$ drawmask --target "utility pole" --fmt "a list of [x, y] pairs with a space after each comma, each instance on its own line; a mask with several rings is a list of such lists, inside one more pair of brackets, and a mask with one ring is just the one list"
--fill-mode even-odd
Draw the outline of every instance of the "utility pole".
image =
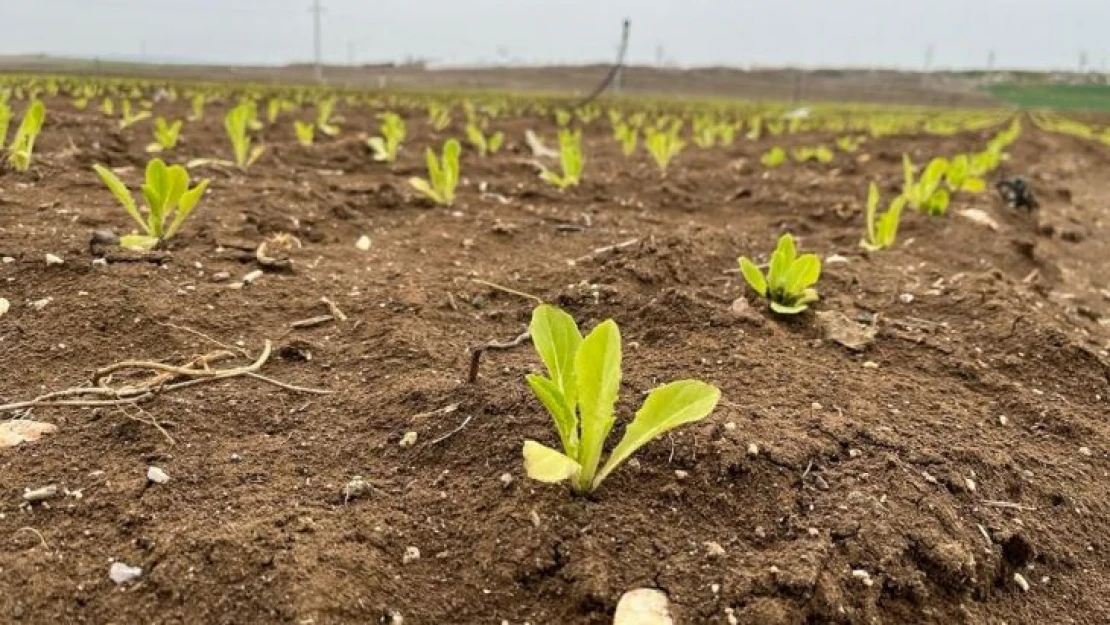
[[316, 82], [323, 82], [322, 59], [322, 16], [324, 9], [319, 0], [314, 0], [309, 12], [313, 13], [314, 33], [314, 71]]
[[347, 49], [348, 65], [353, 67], [356, 63], [356, 57], [355, 44], [353, 40], [348, 40], [347, 45]]
[[988, 56], [988, 71], [993, 72], [995, 68], [996, 62], [996, 53], [994, 49], [990, 49]]
[[929, 44], [925, 52], [925, 57], [924, 68], [925, 72], [930, 72], [932, 69], [934, 56], [935, 52], [935, 48], [934, 44]]
[[619, 94], [622, 86], [623, 71], [624, 61], [628, 45], [630, 33], [630, 20], [627, 18], [623, 20], [621, 41], [618, 50], [618, 57], [612, 86], [613, 92]]

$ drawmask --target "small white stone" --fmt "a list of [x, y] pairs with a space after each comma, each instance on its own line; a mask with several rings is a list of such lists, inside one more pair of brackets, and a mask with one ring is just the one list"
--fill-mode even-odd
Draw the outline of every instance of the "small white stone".
[[876, 363], [872, 361], [867, 361], [862, 364], [863, 368], [868, 369], [878, 369], [880, 366]]
[[157, 484], [166, 484], [170, 479], [169, 475], [161, 468], [154, 466], [150, 466], [147, 470], [146, 477], [149, 482]]
[[499, 479], [503, 487], [507, 488], [511, 485], [513, 481], [513, 477], [510, 473], [506, 472], [501, 475]]
[[5, 298], [0, 298], [0, 318], [9, 311], [10, 307], [10, 302]]
[[673, 625], [674, 622], [670, 614], [668, 596], [660, 590], [649, 588], [640, 588], [623, 593], [619, 601], [614, 616], [613, 625]]
[[737, 429], [737, 424], [734, 422], [729, 421], [724, 424], [724, 428], [729, 431], [733, 431]]
[[241, 282], [245, 285], [250, 285], [264, 274], [262, 270], [254, 270], [243, 276]]
[[849, 450], [849, 457], [852, 458], [856, 458], [862, 455], [862, 451], [858, 449], [854, 448], [850, 449]]
[[345, 502], [349, 500], [360, 496], [369, 490], [369, 484], [362, 476], [356, 475], [346, 484], [343, 490], [344, 500]]
[[976, 492], [977, 488], [977, 484], [973, 479], [969, 478], [965, 478], [965, 486], [969, 492]]
[[418, 433], [415, 431], [409, 431], [404, 434], [398, 445], [403, 448], [409, 448], [413, 447], [417, 443], [418, 437]]
[[140, 567], [133, 567], [121, 562], [113, 562], [110, 567], [109, 572], [109, 576], [112, 581], [117, 584], [123, 584], [134, 580], [141, 576], [143, 571]]
[[108, 265], [107, 259], [103, 258], [97, 258], [92, 261], [92, 266], [97, 267], [103, 267]]
[[864, 585], [869, 587], [873, 585], [873, 581], [868, 571], [861, 569], [856, 569], [851, 572], [852, 577], [861, 581]]
[[406, 565], [419, 560], [421, 556], [420, 550], [414, 546], [410, 546], [406, 548], [402, 558], [402, 563]]
[[899, 297], [900, 301], [905, 304], [910, 304], [915, 300], [915, 296], [911, 293], [902, 293]]
[[1004, 415], [999, 415], [998, 420], [1000, 425], [1004, 426], [1008, 425], [1008, 418]]
[[15, 262], [15, 257], [5, 256], [1, 258], [0, 257], [0, 261], [4, 264], [10, 264]]
[[[1088, 447], [1084, 446], [1079, 448], [1079, 453], [1084, 456], [1092, 456], [1092, 450]], [[2, 314], [2, 310], [0, 310], [0, 314]]]
[[832, 254], [827, 256], [825, 262], [827, 264], [847, 264], [849, 261], [849, 259], [841, 255], [837, 254]]
[[749, 444], [747, 447], [747, 451], [748, 455], [753, 456], [758, 456], [760, 452], [760, 448], [755, 442]]
[[1028, 581], [1019, 573], [1015, 572], [1013, 575], [1013, 581], [1020, 587], [1023, 592], [1028, 592], [1030, 589], [1030, 585]]
[[357, 241], [355, 245], [358, 250], [363, 251], [369, 251], [371, 247], [371, 239], [366, 235], [362, 235]]
[[688, 471], [682, 470], [676, 470], [675, 475], [676, 479], [681, 480], [686, 479], [689, 475]]
[[823, 410], [823, 406], [821, 403], [817, 402], [813, 402], [811, 405], [811, 409], [815, 411], [819, 411]]
[[45, 255], [45, 261], [47, 266], [58, 265], [64, 264], [64, 260], [58, 256], [49, 253]]
[[53, 297], [46, 297], [41, 299], [32, 301], [29, 305], [37, 311], [41, 311], [53, 301]]
[[817, 528], [811, 527], [807, 529], [807, 533], [812, 537], [816, 537], [820, 536], [820, 532]]
[[704, 543], [707, 554], [710, 558], [719, 558], [725, 556], [726, 552], [722, 545], [714, 541], [708, 541]]

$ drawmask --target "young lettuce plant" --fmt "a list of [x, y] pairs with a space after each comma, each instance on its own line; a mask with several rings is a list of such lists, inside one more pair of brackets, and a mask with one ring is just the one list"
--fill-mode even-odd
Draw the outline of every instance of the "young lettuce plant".
[[296, 137], [299, 144], [303, 147], [311, 147], [314, 142], [315, 132], [317, 125], [313, 122], [306, 122], [299, 120], [294, 120], [294, 128]]
[[375, 161], [392, 163], [396, 161], [399, 147], [406, 135], [406, 128], [404, 120], [396, 113], [386, 112], [379, 115], [382, 122], [380, 128], [381, 136], [367, 139], [367, 144], [373, 152], [373, 157]]
[[763, 166], [769, 168], [776, 168], [786, 163], [788, 157], [786, 151], [780, 147], [773, 147], [761, 156], [760, 161]]
[[189, 173], [180, 165], [168, 166], [160, 159], [155, 158], [147, 164], [142, 192], [146, 203], [146, 213], [144, 217], [127, 186], [110, 170], [98, 164], [93, 167], [99, 177], [121, 204], [142, 232], [121, 237], [120, 245], [129, 249], [148, 250], [173, 237], [196, 206], [210, 183], [207, 179], [202, 180], [195, 186], [189, 189]]
[[9, 126], [13, 114], [10, 108], [6, 102], [0, 100], [0, 150], [4, 147]]
[[645, 132], [645, 146], [662, 174], [665, 175], [672, 160], [679, 154], [686, 144], [679, 136], [682, 128], [682, 120], [675, 120], [665, 131], [649, 127]]
[[142, 110], [134, 112], [131, 100], [123, 99], [120, 104], [121, 118], [118, 123], [120, 130], [125, 129], [139, 122], [151, 117], [150, 111]]
[[252, 147], [249, 131], [252, 121], [255, 121], [256, 108], [245, 101], [229, 111], [225, 118], [225, 130], [232, 144], [234, 157], [234, 164], [243, 170], [247, 169], [260, 158], [264, 151], [265, 147], [261, 145]]
[[557, 187], [562, 190], [572, 186], [576, 186], [580, 183], [584, 167], [584, 158], [581, 148], [581, 130], [572, 130], [563, 127], [559, 132], [559, 141], [560, 145], [559, 156], [562, 173], [558, 174], [545, 168], [540, 175], [542, 180]]
[[484, 158], [488, 155], [497, 153], [504, 141], [504, 134], [500, 131], [487, 135], [480, 124], [472, 121], [468, 123], [465, 130], [467, 135], [468, 140], [475, 148], [478, 152], [479, 156]]
[[905, 195], [900, 195], [893, 200], [887, 209], [882, 215], [877, 217], [877, 212], [880, 201], [880, 196], [877, 184], [871, 181], [866, 208], [866, 229], [865, 238], [861, 240], [860, 245], [863, 249], [873, 252], [891, 247], [895, 243], [900, 222], [901, 214], [906, 202]]
[[436, 101], [432, 101], [428, 105], [429, 122], [434, 130], [438, 132], [445, 130], [451, 123], [451, 111], [450, 107], [441, 103]]
[[193, 95], [190, 102], [190, 113], [186, 119], [191, 122], [199, 121], [204, 118], [204, 110], [206, 102], [206, 95], [197, 93]]
[[614, 136], [621, 145], [622, 153], [627, 157], [635, 153], [637, 147], [639, 135], [639, 130], [636, 126], [619, 120], [614, 126]]
[[984, 179], [976, 175], [972, 171], [971, 157], [965, 154], [960, 154], [951, 160], [945, 174], [945, 183], [952, 193], [960, 192], [979, 193], [986, 189], [986, 183]]
[[950, 164], [948, 160], [942, 157], [934, 158], [926, 167], [919, 179], [915, 179], [915, 168], [908, 154], [903, 154], [904, 181], [903, 194], [907, 199], [908, 203], [916, 210], [921, 211], [933, 216], [943, 216], [946, 212], [950, 202], [950, 196], [949, 191], [941, 187]]
[[157, 117], [154, 123], [154, 137], [155, 141], [146, 147], [147, 152], [154, 153], [171, 150], [175, 147], [180, 138], [180, 133], [183, 123], [179, 120], [169, 123], [162, 117]]
[[442, 160], [438, 159], [434, 151], [428, 147], [426, 151], [426, 159], [429, 176], [428, 180], [416, 177], [410, 178], [409, 182], [411, 186], [438, 204], [448, 206], [453, 204], [455, 197], [455, 192], [459, 179], [459, 159], [461, 147], [458, 141], [454, 139], [450, 139], [445, 142], [443, 149]]
[[322, 133], [330, 137], [333, 137], [339, 134], [340, 130], [333, 119], [333, 115], [337, 102], [336, 98], [329, 98], [319, 102], [317, 106], [317, 115], [316, 126]]
[[562, 447], [562, 452], [528, 439], [523, 446], [524, 468], [531, 479], [547, 483], [556, 483], [569, 480], [575, 493], [587, 494], [596, 490], [609, 475], [643, 446], [677, 427], [703, 419], [713, 411], [719, 401], [720, 391], [712, 385], [696, 380], [681, 380], [664, 385], [651, 391], [605, 462], [601, 463], [604, 444], [615, 423], [615, 410], [621, 379], [622, 355], [620, 330], [614, 320], [605, 320], [584, 337], [571, 315], [551, 305], [541, 305], [533, 312], [530, 328], [533, 343], [549, 375], [532, 374], [527, 376], [528, 385], [553, 418]]
[[787, 233], [780, 238], [770, 260], [768, 272], [766, 276], [748, 257], [740, 257], [739, 264], [742, 274], [749, 286], [758, 294], [769, 301], [772, 311], [779, 314], [791, 315], [800, 313], [807, 309], [809, 304], [818, 300], [818, 293], [813, 287], [820, 277], [821, 265], [819, 257], [814, 254], [797, 255], [793, 236]]
[[26, 172], [31, 164], [35, 142], [42, 128], [44, 122], [46, 109], [42, 101], [36, 99], [29, 104], [8, 148], [8, 162], [17, 171]]

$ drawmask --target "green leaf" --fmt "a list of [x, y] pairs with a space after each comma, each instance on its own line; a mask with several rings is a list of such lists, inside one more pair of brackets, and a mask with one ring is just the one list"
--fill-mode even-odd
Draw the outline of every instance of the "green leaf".
[[596, 489], [607, 476], [624, 462], [636, 451], [647, 443], [680, 426], [703, 419], [713, 411], [719, 401], [720, 391], [716, 387], [696, 380], [684, 380], [674, 382], [655, 389], [649, 395], [631, 423], [627, 428], [621, 442], [614, 448], [605, 464], [593, 481], [592, 488]]
[[559, 388], [556, 382], [537, 374], [529, 374], [526, 379], [531, 389], [553, 418], [564, 450], [568, 455], [574, 457], [578, 457], [578, 421], [574, 402], [563, 392]]
[[780, 237], [776, 249], [771, 256], [767, 278], [769, 292], [774, 293], [781, 291], [784, 287], [787, 273], [796, 258], [796, 248], [792, 235], [786, 233]]
[[173, 237], [177, 232], [185, 220], [195, 207], [203, 195], [209, 184], [209, 179], [203, 179], [194, 188], [184, 193], [181, 198], [173, 220], [170, 226], [166, 231], [164, 237], [168, 239]]
[[529, 329], [534, 347], [544, 363], [551, 379], [555, 382], [562, 393], [573, 393], [575, 386], [575, 357], [583, 341], [580, 331], [572, 316], [554, 306], [542, 304], [533, 311]]
[[389, 153], [386, 146], [385, 140], [381, 137], [374, 136], [368, 139], [367, 144], [373, 152], [373, 158], [375, 161], [384, 162], [389, 160]]
[[531, 440], [526, 440], [523, 447], [523, 454], [526, 472], [531, 479], [547, 483], [556, 483], [574, 478], [580, 474], [581, 466], [576, 461], [558, 451]]
[[985, 191], [986, 187], [986, 183], [982, 178], [976, 177], [969, 177], [964, 179], [962, 184], [958, 190], [973, 193], [979, 193]]
[[605, 320], [585, 337], [576, 354], [574, 367], [577, 382], [581, 432], [579, 459], [582, 469], [577, 486], [579, 492], [588, 492], [599, 464], [604, 443], [615, 421], [614, 411], [621, 379], [621, 339], [618, 327], [613, 320]]
[[738, 262], [742, 274], [748, 285], [762, 297], [767, 297], [768, 285], [763, 273], [751, 260], [746, 257], [741, 257]]
[[124, 183], [110, 170], [98, 164], [94, 164], [93, 168], [96, 172], [101, 180], [121, 204], [137, 225], [145, 231], [147, 230], [147, 225], [138, 209], [136, 202]]
[[866, 228], [868, 239], [873, 242], [877, 239], [875, 217], [880, 198], [878, 187], [876, 183], [871, 181], [869, 188], [865, 214], [866, 218]]
[[808, 304], [797, 304], [790, 306], [779, 303], [772, 300], [770, 305], [773, 312], [778, 313], [776, 314], [790, 315], [798, 314], [804, 311], [808, 308]]
[[159, 241], [157, 237], [133, 234], [120, 237], [120, 246], [129, 249], [141, 251], [149, 250], [155, 247]]
[[428, 181], [417, 177], [411, 177], [408, 181], [412, 187], [437, 203], [442, 203], [443, 199], [439, 196], [438, 192], [434, 189]]
[[788, 275], [785, 282], [785, 289], [787, 293], [793, 296], [816, 283], [819, 279], [821, 270], [821, 263], [819, 257], [814, 254], [804, 254], [794, 261], [788, 271]]

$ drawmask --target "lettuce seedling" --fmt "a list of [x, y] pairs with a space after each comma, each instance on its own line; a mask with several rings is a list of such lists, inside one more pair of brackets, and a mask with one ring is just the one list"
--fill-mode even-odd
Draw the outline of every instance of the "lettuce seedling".
[[761, 116], [755, 116], [749, 123], [749, 130], [746, 134], [746, 138], [752, 141], [756, 141], [760, 139], [762, 132], [763, 121]]
[[947, 189], [940, 187], [950, 165], [948, 160], [942, 157], [934, 158], [926, 167], [920, 178], [915, 181], [915, 168], [908, 154], [903, 154], [904, 181], [903, 194], [913, 208], [933, 216], [941, 216], [945, 214], [950, 202], [950, 195]]
[[429, 121], [432, 127], [436, 131], [443, 131], [451, 124], [451, 112], [450, 107], [437, 101], [433, 101], [428, 104]]
[[541, 179], [563, 190], [569, 187], [578, 185], [581, 180], [584, 167], [584, 158], [581, 148], [581, 131], [564, 128], [559, 130], [560, 149], [559, 154], [562, 173], [558, 174], [553, 171], [544, 168], [540, 175]]
[[665, 175], [669, 167], [670, 162], [679, 154], [686, 144], [680, 137], [683, 124], [682, 120], [674, 120], [666, 130], [650, 127], [645, 130], [645, 139], [644, 143], [647, 150], [651, 155], [661, 173]]
[[945, 182], [951, 192], [961, 192], [980, 193], [986, 189], [986, 183], [984, 179], [973, 174], [972, 170], [971, 159], [967, 154], [961, 154], [951, 160], [945, 174]]
[[854, 153], [858, 150], [862, 142], [860, 138], [849, 136], [842, 136], [844, 137], [839, 137], [835, 140], [837, 148], [846, 153]]
[[373, 152], [373, 157], [375, 161], [392, 163], [396, 160], [400, 144], [406, 136], [406, 126], [404, 121], [397, 113], [386, 112], [379, 115], [382, 122], [380, 128], [381, 136], [367, 139], [367, 144]]
[[528, 439], [523, 444], [524, 465], [529, 478], [546, 483], [556, 483], [569, 480], [575, 493], [587, 494], [596, 490], [607, 477], [641, 447], [677, 427], [703, 419], [713, 411], [719, 401], [720, 391], [712, 385], [696, 380], [681, 380], [658, 387], [650, 392], [620, 441], [602, 465], [601, 460], [604, 444], [615, 423], [615, 410], [621, 379], [622, 355], [620, 330], [613, 320], [605, 320], [583, 338], [573, 318], [562, 310], [549, 305], [540, 305], [533, 312], [530, 328], [533, 343], [549, 375], [529, 374], [526, 379], [531, 389], [553, 418], [563, 452]]
[[244, 101], [229, 111], [225, 118], [225, 131], [232, 144], [234, 157], [234, 164], [243, 170], [247, 169], [259, 159], [264, 151], [264, 146], [260, 145], [252, 147], [249, 129], [256, 113], [255, 107]]
[[123, 99], [120, 104], [121, 118], [118, 123], [120, 130], [125, 129], [139, 122], [151, 117], [150, 111], [142, 110], [134, 112], [131, 100]]
[[821, 262], [818, 256], [814, 254], [797, 255], [794, 239], [788, 232], [780, 238], [770, 260], [767, 276], [748, 258], [743, 256], [739, 260], [740, 270], [747, 283], [757, 294], [769, 300], [772, 311], [779, 314], [798, 314], [807, 309], [809, 304], [818, 300], [818, 293], [813, 287], [819, 279], [821, 271]]
[[559, 128], [567, 128], [573, 119], [573, 114], [569, 111], [565, 109], [557, 109], [555, 112], [555, 117], [556, 123]]
[[313, 122], [306, 122], [299, 120], [294, 120], [294, 128], [296, 137], [299, 144], [304, 147], [311, 147], [314, 142], [315, 132], [317, 125]]
[[409, 182], [411, 186], [438, 204], [449, 206], [454, 202], [456, 189], [459, 179], [459, 158], [462, 148], [456, 139], [450, 139], [445, 142], [443, 149], [442, 160], [438, 159], [434, 151], [430, 147], [426, 151], [426, 159], [429, 176], [428, 180], [416, 177], [410, 178]]
[[180, 138], [180, 133], [183, 123], [179, 120], [169, 123], [162, 117], [157, 117], [154, 123], [154, 137], [155, 141], [146, 147], [147, 152], [155, 153], [164, 151], [171, 150], [175, 147]]
[[36, 99], [29, 104], [8, 148], [8, 162], [17, 171], [26, 172], [31, 164], [35, 142], [42, 128], [44, 122], [46, 109], [42, 101]]
[[0, 150], [4, 147], [6, 140], [7, 133], [13, 113], [6, 102], [0, 100]]
[[887, 209], [882, 215], [877, 217], [877, 212], [880, 201], [880, 196], [877, 184], [873, 182], [870, 185], [866, 209], [866, 229], [865, 238], [861, 240], [860, 247], [873, 252], [891, 247], [896, 241], [902, 211], [906, 202], [905, 195], [900, 195], [893, 200]]
[[337, 101], [335, 98], [328, 98], [317, 103], [317, 113], [316, 126], [322, 133], [330, 137], [338, 135], [340, 131], [333, 118], [334, 111]]
[[160, 159], [155, 158], [147, 164], [142, 192], [146, 203], [145, 217], [127, 187], [112, 171], [98, 164], [93, 166], [99, 177], [121, 204], [142, 232], [121, 237], [120, 245], [129, 249], [148, 250], [173, 237], [200, 200], [208, 186], [210, 180], [203, 179], [195, 186], [189, 189], [189, 173], [180, 165], [168, 166]]
[[635, 153], [637, 147], [639, 135], [639, 131], [637, 127], [629, 123], [618, 121], [614, 126], [614, 136], [621, 145], [622, 153], [627, 157]]
[[818, 146], [814, 148], [808, 147], [803, 147], [793, 150], [792, 154], [795, 161], [803, 163], [813, 161], [823, 164], [827, 164], [833, 160], [835, 155], [830, 149], [825, 146]]
[[109, 97], [105, 97], [102, 101], [99, 109], [102, 114], [107, 117], [112, 117], [115, 113], [115, 108], [113, 100]]
[[760, 161], [763, 166], [769, 168], [776, 168], [786, 163], [787, 159], [787, 153], [782, 147], [773, 147], [761, 156]]
[[484, 158], [488, 155], [496, 153], [500, 148], [504, 139], [504, 133], [499, 131], [486, 135], [481, 124], [471, 120], [467, 125], [465, 130], [467, 135], [468, 140], [475, 148], [478, 152], [479, 156]]
[[204, 117], [204, 109], [206, 102], [206, 95], [198, 93], [193, 95], [190, 102], [190, 107], [191, 111], [187, 118], [188, 121], [201, 121]]

